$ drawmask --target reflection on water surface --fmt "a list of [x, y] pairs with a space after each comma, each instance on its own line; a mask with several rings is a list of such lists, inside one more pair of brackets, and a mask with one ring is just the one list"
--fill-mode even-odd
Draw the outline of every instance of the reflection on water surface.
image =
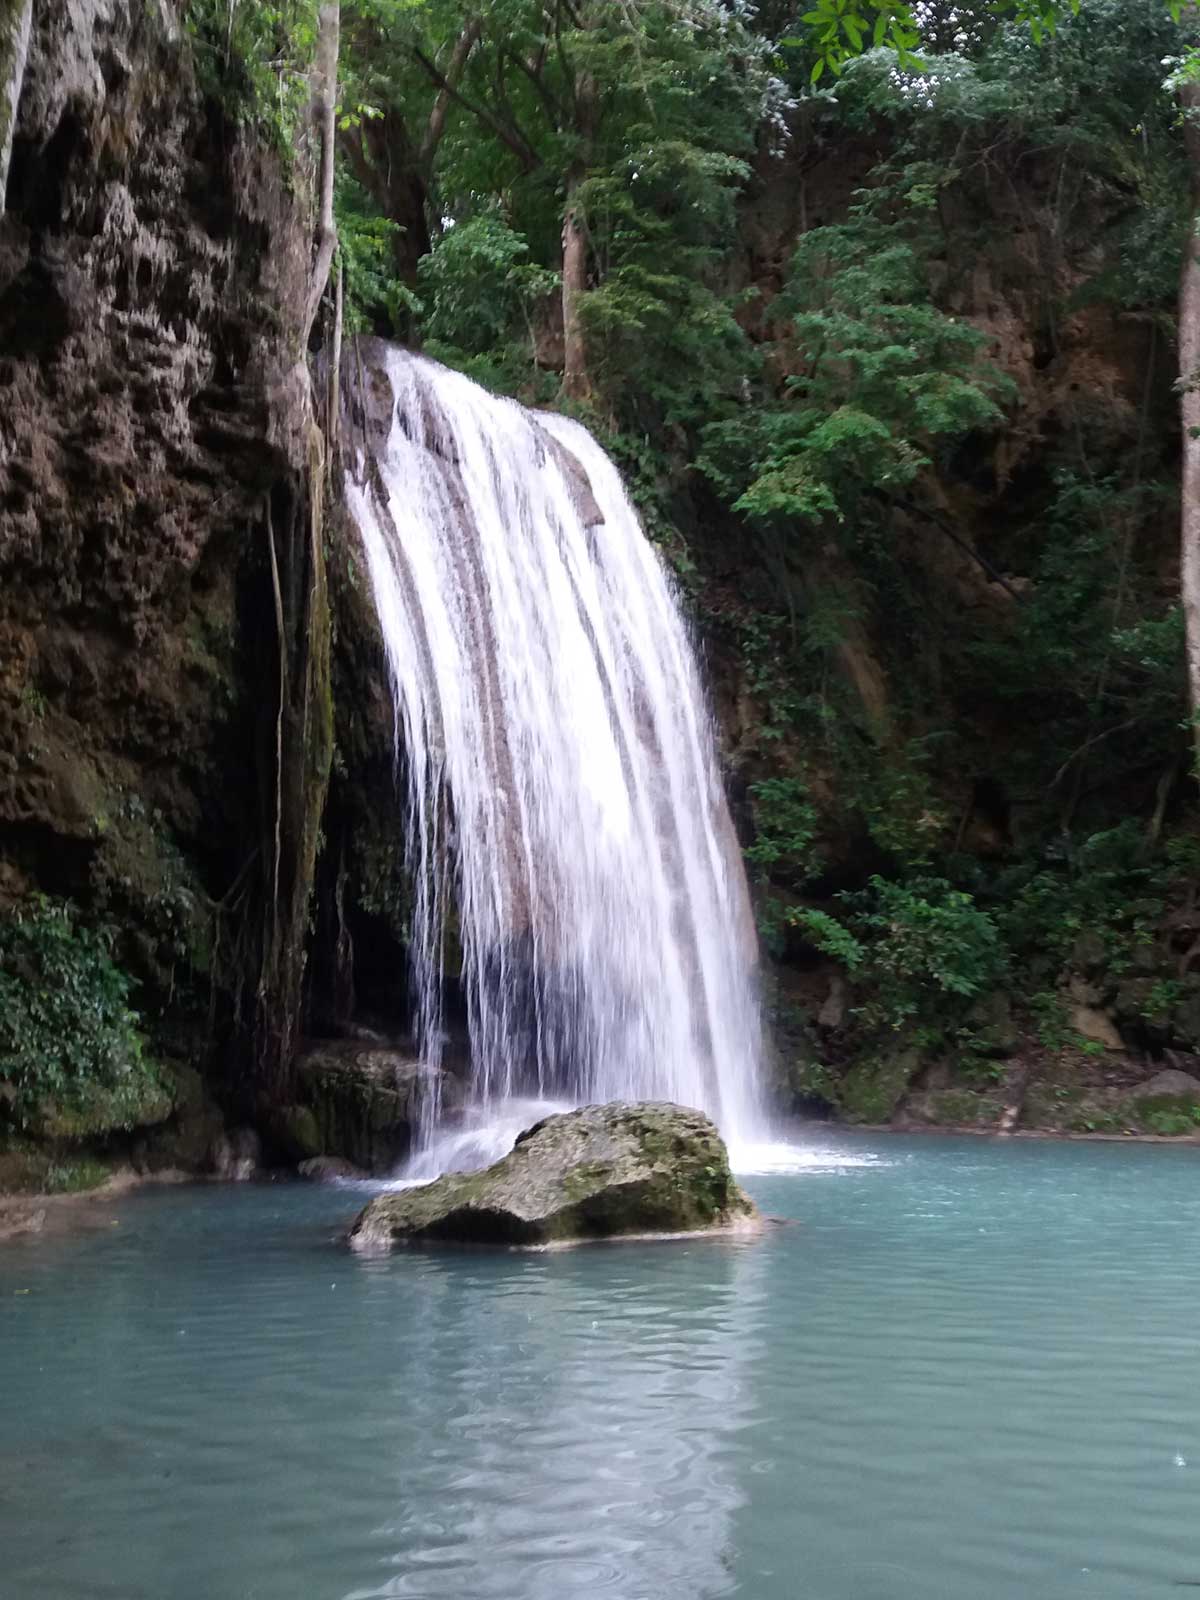
[[1194, 1150], [835, 1137], [792, 1156], [778, 1147], [742, 1153], [748, 1184], [769, 1212], [799, 1219], [757, 1241], [608, 1246], [547, 1255], [403, 1252], [385, 1260], [352, 1258], [333, 1239], [362, 1194], [288, 1186], [148, 1192], [112, 1204], [115, 1228], [10, 1247], [0, 1253], [0, 1597], [48, 1600], [492, 1600], [708, 1600], [1026, 1600], [1077, 1594], [1134, 1600], [1200, 1581], [1200, 1397], [1194, 1371], [1200, 1308], [1200, 1188]]

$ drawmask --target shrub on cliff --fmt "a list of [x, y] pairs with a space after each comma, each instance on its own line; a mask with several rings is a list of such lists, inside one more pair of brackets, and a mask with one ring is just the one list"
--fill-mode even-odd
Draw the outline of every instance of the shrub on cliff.
[[0, 1115], [23, 1131], [52, 1137], [77, 1138], [161, 1120], [170, 1111], [170, 1101], [144, 1051], [136, 1012], [129, 1006], [130, 978], [114, 963], [106, 933], [79, 925], [71, 906], [43, 899], [0, 920]]

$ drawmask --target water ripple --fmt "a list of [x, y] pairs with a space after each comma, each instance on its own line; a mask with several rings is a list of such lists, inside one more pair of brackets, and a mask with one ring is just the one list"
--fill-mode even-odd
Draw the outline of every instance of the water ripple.
[[798, 1220], [750, 1244], [629, 1245], [549, 1256], [459, 1253], [356, 1260], [330, 1242], [359, 1197], [310, 1188], [208, 1189], [136, 1195], [116, 1206], [110, 1233], [11, 1246], [0, 1259], [0, 1600], [807, 1600], [1154, 1600], [1200, 1579], [1200, 1401], [1193, 1370], [1200, 1309], [1200, 1195], [1192, 1151], [841, 1138], [748, 1180], [766, 1210]]

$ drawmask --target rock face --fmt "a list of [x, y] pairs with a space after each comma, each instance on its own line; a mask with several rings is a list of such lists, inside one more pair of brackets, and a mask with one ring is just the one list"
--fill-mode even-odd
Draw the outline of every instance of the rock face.
[[[407, 1155], [423, 1096], [433, 1088], [428, 1067], [404, 1053], [387, 1047], [336, 1041], [313, 1048], [300, 1060], [297, 1071], [298, 1088], [315, 1128], [317, 1148], [304, 1151], [304, 1156], [338, 1156], [367, 1171], [388, 1171]], [[444, 1073], [439, 1086], [442, 1110], [455, 1110], [461, 1097], [456, 1081]]]
[[[34, 7], [15, 124], [7, 118], [4, 41], [14, 4], [0, 0], [0, 165], [11, 133], [11, 163], [0, 191], [0, 914], [36, 891], [67, 899], [120, 930], [114, 959], [138, 980], [152, 1051], [243, 1082], [250, 1053], [278, 1096], [292, 1038], [321, 798], [331, 749], [322, 545], [308, 510], [320, 500], [317, 437], [300, 325], [310, 270], [312, 221], [298, 176], [247, 120], [240, 124], [194, 67], [203, 49], [167, 0], [82, 0]], [[280, 670], [275, 593], [280, 591], [289, 661]]]
[[1102, 1045], [1106, 1050], [1119, 1051], [1124, 1048], [1121, 1036], [1112, 1020], [1106, 1012], [1088, 1004], [1077, 1004], [1071, 1010], [1071, 1025], [1085, 1039]]
[[366, 1207], [351, 1229], [350, 1244], [368, 1252], [411, 1241], [482, 1243], [534, 1247], [621, 1236], [688, 1233], [753, 1226], [758, 1212], [730, 1173], [726, 1149], [713, 1123], [703, 1113], [664, 1102], [592, 1106], [546, 1118], [519, 1136], [513, 1152], [482, 1172], [448, 1175], [419, 1188], [379, 1196]]
[[[239, 565], [264, 495], [297, 476], [304, 455], [297, 406], [284, 391], [280, 309], [300, 295], [308, 260], [307, 232], [282, 178], [257, 171], [255, 149], [214, 126], [193, 79], [186, 39], [137, 0], [98, 0], [88, 5], [37, 6], [0, 238], [0, 815], [13, 868], [37, 881], [75, 884], [126, 822], [120, 801], [131, 794], [184, 844], [208, 842], [229, 813], [229, 788], [211, 766], [228, 733], [235, 664]], [[72, 856], [55, 879], [47, 864], [71, 851]], [[116, 879], [138, 876], [123, 864]]]

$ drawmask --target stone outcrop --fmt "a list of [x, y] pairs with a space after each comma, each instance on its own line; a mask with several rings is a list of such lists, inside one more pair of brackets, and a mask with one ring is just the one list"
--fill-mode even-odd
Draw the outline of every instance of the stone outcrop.
[[303, 344], [313, 222], [305, 202], [306, 174], [196, 78], [196, 46], [174, 5], [155, 0], [88, 0], [35, 7], [21, 78], [0, 216], [0, 915], [35, 891], [73, 900], [85, 917], [120, 929], [115, 959], [139, 981], [137, 1001], [154, 1055], [228, 1070], [237, 1116], [255, 1117], [254, 1078], [281, 1100], [301, 1008], [303, 948], [332, 738], [322, 521], [324, 455]]
[[424, 1098], [436, 1092], [443, 1112], [453, 1112], [462, 1101], [457, 1081], [445, 1073], [436, 1078], [432, 1069], [409, 1055], [385, 1046], [342, 1041], [318, 1045], [301, 1057], [297, 1070], [298, 1092], [315, 1130], [317, 1148], [303, 1151], [306, 1157], [325, 1156], [341, 1158], [368, 1172], [388, 1172], [408, 1154]]
[[1185, 1101], [1200, 1105], [1200, 1080], [1188, 1073], [1178, 1069], [1165, 1069], [1127, 1092], [1127, 1099], [1139, 1102], [1148, 1100], [1167, 1099]]
[[321, 1183], [330, 1183], [365, 1179], [368, 1175], [352, 1163], [337, 1157], [322, 1156], [303, 1161], [297, 1167], [297, 1174], [306, 1181]]
[[482, 1172], [449, 1174], [428, 1185], [378, 1196], [366, 1207], [351, 1229], [350, 1244], [360, 1251], [384, 1250], [399, 1242], [452, 1242], [537, 1247], [624, 1236], [675, 1235], [752, 1226], [758, 1214], [731, 1174], [726, 1149], [714, 1124], [703, 1113], [664, 1102], [591, 1106], [549, 1117], [520, 1135], [512, 1152]]

